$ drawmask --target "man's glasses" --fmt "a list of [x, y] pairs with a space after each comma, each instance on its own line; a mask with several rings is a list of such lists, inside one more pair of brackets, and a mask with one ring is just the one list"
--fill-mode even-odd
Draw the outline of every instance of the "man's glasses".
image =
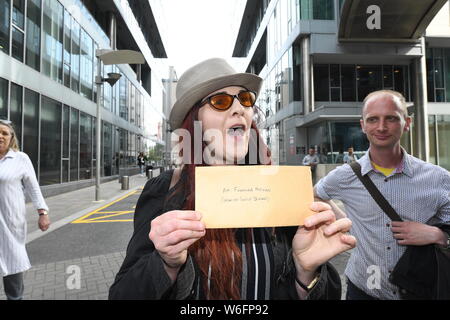
[[237, 98], [241, 105], [245, 107], [249, 108], [253, 107], [256, 101], [256, 94], [251, 91], [242, 91], [236, 95], [232, 95], [225, 93], [219, 93], [214, 95], [207, 98], [202, 102], [200, 103], [200, 107], [208, 103], [214, 108], [220, 111], [224, 111], [229, 109], [232, 105], [235, 98]]

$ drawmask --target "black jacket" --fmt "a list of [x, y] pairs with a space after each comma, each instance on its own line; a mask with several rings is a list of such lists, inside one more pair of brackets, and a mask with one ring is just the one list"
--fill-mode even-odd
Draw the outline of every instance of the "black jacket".
[[[409, 246], [396, 265], [389, 279], [394, 284], [400, 287], [400, 291], [403, 299], [413, 300], [417, 299], [438, 300], [450, 300], [450, 250], [437, 245], [427, 245], [425, 246]], [[438, 227], [448, 234], [450, 233], [450, 225], [439, 224]]]
[[[162, 260], [149, 238], [151, 220], [165, 212], [181, 209], [185, 196], [173, 197], [166, 201], [167, 196], [170, 195], [169, 188], [173, 171], [166, 171], [161, 175], [148, 181], [136, 205], [134, 221], [134, 233], [128, 245], [125, 259], [109, 292], [109, 299], [194, 299], [197, 295], [197, 286], [194, 286], [199, 276], [194, 259], [189, 256], [186, 264], [182, 267], [175, 283], [173, 285], [164, 268]], [[272, 299], [298, 299], [295, 283], [295, 269], [291, 253], [291, 242], [297, 228], [277, 228], [271, 243], [274, 256], [275, 269], [274, 278], [276, 283], [271, 286], [273, 290]], [[341, 284], [339, 275], [332, 265], [328, 263], [321, 266], [320, 271], [320, 278], [318, 282], [308, 295], [306, 299], [341, 299]]]

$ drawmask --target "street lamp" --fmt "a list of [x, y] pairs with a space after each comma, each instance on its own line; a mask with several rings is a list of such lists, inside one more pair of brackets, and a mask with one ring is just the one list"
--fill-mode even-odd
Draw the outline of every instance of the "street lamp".
[[109, 73], [107, 78], [102, 78], [101, 67], [103, 61], [103, 65], [124, 64], [145, 64], [145, 57], [139, 52], [128, 50], [120, 50], [98, 49], [96, 50], [97, 66], [97, 74], [95, 80], [97, 88], [97, 108], [96, 113], [97, 117], [96, 122], [97, 123], [96, 130], [96, 143], [97, 147], [96, 152], [96, 173], [95, 180], [96, 184], [95, 193], [95, 201], [100, 201], [100, 178], [101, 150], [101, 111], [102, 93], [101, 89], [104, 82], [108, 82], [112, 86], [120, 79], [121, 75], [117, 73]]

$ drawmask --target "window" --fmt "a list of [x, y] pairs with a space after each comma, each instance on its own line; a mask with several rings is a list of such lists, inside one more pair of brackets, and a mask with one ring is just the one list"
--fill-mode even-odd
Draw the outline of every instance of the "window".
[[41, 0], [27, 0], [27, 23], [26, 28], [27, 32], [26, 43], [26, 64], [31, 67], [38, 71], [40, 70], [40, 52], [41, 14]]
[[340, 65], [336, 64], [332, 64], [331, 66], [330, 64], [330, 95], [331, 101], [341, 101], [341, 92]]
[[22, 133], [22, 111], [23, 107], [22, 102], [23, 90], [22, 86], [16, 85], [18, 84], [11, 83], [10, 112], [10, 120], [13, 124], [15, 129], [18, 143], [20, 148], [22, 147], [21, 141]]
[[92, 138], [93, 140], [92, 129], [92, 117], [84, 113], [80, 112], [80, 180], [91, 179], [92, 177], [92, 151], [93, 143]]
[[63, 106], [62, 140], [62, 156], [63, 160], [62, 173], [62, 182], [69, 182], [70, 170], [69, 162], [70, 158], [70, 107], [66, 105]]
[[6, 53], [9, 54], [10, 24], [10, 0], [0, 0], [0, 50], [1, 50]]
[[130, 123], [135, 123], [135, 93], [136, 89], [130, 80], [129, 85], [130, 83], [130, 91], [128, 92], [131, 92], [130, 97], [130, 106], [129, 104], [130, 109], [129, 111]]
[[111, 124], [104, 122], [103, 123], [103, 160], [104, 176], [111, 176], [112, 174], [112, 128]]
[[13, 0], [12, 23], [12, 57], [13, 57], [22, 62], [23, 62], [24, 46], [24, 18], [25, 0]]
[[334, 18], [334, 0], [311, 0], [311, 1], [313, 5], [313, 19], [318, 20], [333, 20]]
[[72, 18], [71, 42], [71, 87], [75, 92], [79, 93], [79, 87], [80, 65], [80, 25]]
[[35, 172], [38, 173], [38, 166], [39, 144], [39, 94], [31, 90], [25, 89], [24, 103], [23, 116], [23, 144], [22, 149], [30, 158], [33, 164]]
[[8, 82], [6, 79], [0, 78], [0, 119], [7, 119], [8, 115], [8, 108], [7, 110], [8, 104]]
[[79, 144], [79, 112], [77, 109], [71, 108], [70, 125], [70, 181], [75, 181], [79, 180], [78, 173], [78, 167], [79, 163], [78, 162], [79, 152], [78, 148]]
[[409, 92], [408, 77], [409, 79], [408, 72], [408, 67], [406, 66], [393, 66], [394, 89], [394, 90], [399, 92], [403, 94], [407, 101], [409, 101]]
[[71, 88], [71, 84], [70, 80], [71, 74], [70, 75], [71, 69], [71, 31], [72, 19], [69, 13], [65, 10], [64, 13], [64, 50], [63, 55], [64, 67], [64, 85], [69, 88]]
[[63, 7], [57, 0], [44, 0], [43, 13], [43, 37], [42, 41], [43, 45], [42, 55], [43, 73], [59, 83], [62, 83], [62, 58], [63, 36]]
[[80, 71], [81, 89], [80, 91], [83, 96], [91, 100], [93, 99], [93, 64], [93, 41], [91, 37], [81, 28], [81, 43], [80, 50], [81, 48], [80, 59]]
[[426, 58], [427, 62], [427, 81], [428, 101], [433, 102], [450, 102], [450, 49], [438, 48], [427, 48]]
[[25, 4], [25, 0], [13, 0], [13, 4], [12, 21], [15, 26], [23, 30], [24, 28], [24, 18]]
[[341, 70], [342, 92], [342, 101], [356, 101], [356, 84], [355, 65], [341, 65]]
[[23, 62], [24, 54], [24, 33], [14, 26], [12, 29], [12, 48], [11, 53], [12, 57], [22, 62]]
[[[103, 88], [103, 102], [104, 108], [110, 111], [112, 111], [112, 88], [108, 83], [104, 83]], [[107, 65], [103, 67], [104, 73], [103, 71], [104, 77], [107, 77], [107, 74], [112, 72], [112, 65]]]
[[128, 152], [127, 153], [128, 147], [128, 140], [127, 131], [123, 129], [118, 129], [120, 130], [119, 137], [120, 158], [120, 167], [125, 167], [126, 165], [126, 159]]
[[46, 185], [60, 183], [61, 167], [61, 104], [49, 98], [42, 96], [41, 99], [41, 129], [40, 150], [40, 185]]
[[357, 71], [358, 91], [358, 101], [363, 101], [368, 94], [374, 91], [382, 89], [382, 71], [380, 65], [360, 65], [356, 67]]
[[321, 65], [317, 64], [319, 65], [314, 65], [314, 88], [315, 100], [318, 101], [328, 101], [330, 100], [329, 95], [329, 65]]
[[391, 91], [394, 87], [393, 74], [392, 66], [390, 65], [384, 65], [383, 68], [383, 88], [386, 89], [391, 89]]
[[127, 97], [128, 86], [127, 84], [128, 80], [123, 73], [119, 81], [119, 88], [120, 86], [119, 92], [119, 96], [120, 96], [119, 100], [120, 106], [119, 105], [120, 113], [120, 117], [128, 121]]
[[302, 20], [312, 20], [310, 19], [319, 20], [334, 20], [334, 0], [300, 0], [300, 16]]

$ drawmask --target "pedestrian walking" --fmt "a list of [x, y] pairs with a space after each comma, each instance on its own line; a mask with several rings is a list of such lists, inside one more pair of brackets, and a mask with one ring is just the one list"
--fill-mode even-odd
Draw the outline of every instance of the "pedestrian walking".
[[147, 159], [143, 152], [140, 152], [137, 158], [137, 162], [140, 169], [140, 174], [143, 175], [144, 175], [145, 167]]
[[[260, 145], [257, 164], [270, 164], [269, 154], [254, 121], [256, 99], [261, 87], [262, 78], [248, 73], [238, 73], [222, 59], [209, 59], [190, 68], [179, 79], [176, 91], [177, 99], [169, 116], [172, 130], [182, 128], [194, 136], [195, 120], [201, 123], [204, 136], [213, 129], [224, 148], [215, 148], [213, 158], [206, 158], [208, 145], [202, 144], [202, 158], [198, 164], [193, 153], [184, 162], [181, 168], [165, 172], [147, 183], [136, 206], [134, 222], [134, 233], [129, 244], [125, 260], [110, 290], [110, 299], [306, 299], [340, 299], [340, 278], [336, 271], [327, 261], [338, 254], [353, 247], [356, 240], [345, 234], [352, 224], [347, 218], [336, 223], [334, 214], [326, 204], [314, 202], [310, 208], [318, 213], [306, 220], [305, 227], [284, 228], [226, 229], [206, 229], [201, 219], [201, 213], [194, 210], [196, 166], [224, 164], [231, 165], [250, 164], [249, 145]], [[256, 134], [249, 134], [252, 129]], [[217, 132], [222, 134], [219, 138]]]
[[[358, 240], [358, 246], [351, 254], [345, 273], [348, 279], [347, 300], [372, 299], [401, 299], [410, 296], [409, 289], [397, 285], [393, 275], [399, 266], [405, 267], [404, 263], [397, 264], [406, 252], [425, 252], [432, 249], [429, 260], [423, 256], [407, 262], [406, 269], [401, 276], [411, 285], [418, 279], [423, 280], [424, 271], [414, 272], [416, 267], [425, 264], [426, 271], [430, 271], [426, 264], [433, 265], [435, 258], [441, 254], [449, 254], [450, 240], [445, 227], [450, 221], [450, 173], [444, 169], [411, 156], [400, 145], [401, 136], [410, 129], [411, 119], [408, 115], [405, 99], [400, 93], [388, 89], [371, 93], [365, 98], [362, 113], [361, 127], [370, 142], [369, 151], [354, 164], [340, 166], [319, 181], [315, 187], [315, 195], [323, 200], [336, 199], [342, 201], [345, 207], [345, 212], [339, 212], [337, 216], [350, 218], [353, 223], [351, 232]], [[442, 274], [431, 280], [430, 286], [441, 286], [438, 280], [448, 278], [450, 269], [441, 264]], [[373, 187], [365, 187], [369, 179], [381, 195], [376, 195]], [[388, 205], [397, 216], [389, 212]], [[445, 292], [442, 286], [438, 291]], [[436, 289], [429, 287], [430, 292]], [[446, 295], [450, 293], [447, 288]]]
[[12, 300], [22, 300], [24, 290], [23, 273], [31, 267], [25, 246], [27, 230], [24, 188], [31, 199], [39, 215], [38, 225], [42, 231], [46, 231], [50, 225], [47, 206], [42, 195], [31, 160], [25, 153], [19, 151], [17, 139], [12, 123], [5, 120], [0, 120], [0, 274], [3, 278], [4, 288], [7, 299]]

